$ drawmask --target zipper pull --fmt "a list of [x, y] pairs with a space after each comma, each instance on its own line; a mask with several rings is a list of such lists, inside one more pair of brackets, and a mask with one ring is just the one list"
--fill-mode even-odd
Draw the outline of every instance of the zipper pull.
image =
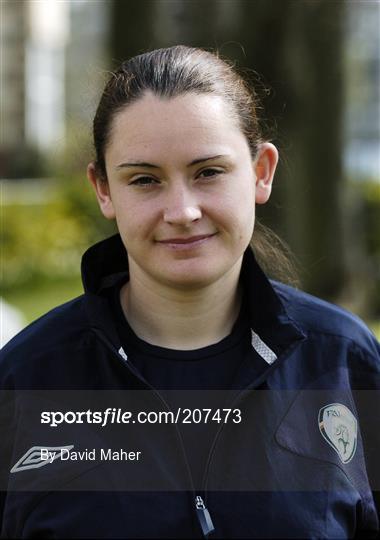
[[195, 501], [196, 511], [199, 523], [202, 529], [203, 535], [206, 537], [215, 530], [210, 514], [208, 510], [205, 506], [202, 497], [196, 495]]

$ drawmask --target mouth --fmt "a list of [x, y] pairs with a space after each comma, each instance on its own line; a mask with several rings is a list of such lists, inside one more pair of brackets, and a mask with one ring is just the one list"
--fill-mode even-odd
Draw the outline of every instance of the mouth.
[[207, 242], [218, 233], [213, 233], [211, 234], [199, 235], [190, 237], [182, 238], [174, 238], [163, 240], [157, 242], [169, 248], [181, 250], [186, 249], [190, 249], [201, 245]]

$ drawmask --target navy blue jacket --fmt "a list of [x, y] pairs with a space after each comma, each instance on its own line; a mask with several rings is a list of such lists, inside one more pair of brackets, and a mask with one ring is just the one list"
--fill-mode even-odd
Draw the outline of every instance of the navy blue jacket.
[[[3, 538], [202, 538], [209, 534], [210, 538], [373, 538], [378, 536], [377, 492], [380, 488], [380, 433], [379, 424], [380, 346], [360, 319], [341, 309], [283, 284], [268, 281], [249, 248], [244, 255], [242, 270], [252, 332], [252, 364], [258, 353], [268, 365], [260, 376], [247, 365], [240, 390], [234, 393], [230, 407], [241, 409], [242, 423], [220, 423], [209, 455], [202, 485], [194, 487], [176, 424], [98, 430], [87, 424], [72, 424], [53, 428], [40, 422], [40, 411], [103, 409], [108, 405], [124, 409], [165, 410], [165, 402], [128, 362], [128, 347], [120, 344], [104, 290], [128, 276], [127, 256], [118, 234], [90, 248], [83, 257], [82, 271], [85, 294], [55, 309], [27, 327], [1, 350], [0, 365], [1, 408], [0, 413], [0, 449], [1, 529]], [[44, 447], [60, 449], [69, 446], [81, 450], [109, 446], [111, 442], [144, 452], [144, 462], [110, 463], [86, 460], [70, 463], [57, 459], [47, 464], [29, 452]]]

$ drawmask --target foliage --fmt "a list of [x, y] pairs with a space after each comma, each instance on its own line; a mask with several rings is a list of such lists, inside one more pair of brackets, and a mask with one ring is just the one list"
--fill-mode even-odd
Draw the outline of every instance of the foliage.
[[366, 247], [369, 254], [380, 262], [380, 183], [368, 181], [363, 183], [361, 190], [363, 199], [363, 216], [366, 234]]
[[10, 288], [53, 279], [67, 279], [79, 274], [81, 256], [89, 245], [113, 233], [116, 229], [111, 222], [107, 222], [100, 213], [93, 193], [81, 176], [60, 179], [54, 199], [43, 204], [11, 204], [2, 206], [1, 275], [2, 287], [6, 290]]

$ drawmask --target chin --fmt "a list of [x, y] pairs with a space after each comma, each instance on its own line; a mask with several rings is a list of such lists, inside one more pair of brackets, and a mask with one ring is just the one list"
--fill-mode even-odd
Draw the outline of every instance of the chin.
[[163, 283], [173, 289], [184, 291], [194, 291], [202, 289], [212, 284], [215, 280], [211, 278], [204, 278], [199, 277], [199, 278], [190, 277], [187, 279], [179, 279], [181, 278], [173, 279], [168, 279], [165, 281]]
[[172, 269], [160, 275], [159, 280], [166, 285], [176, 289], [187, 290], [201, 289], [210, 285], [215, 282], [226, 273], [226, 269], [222, 268], [216, 271], [215, 266], [213, 268], [209, 266], [205, 268], [195, 268], [195, 265], [187, 270], [175, 271]]

